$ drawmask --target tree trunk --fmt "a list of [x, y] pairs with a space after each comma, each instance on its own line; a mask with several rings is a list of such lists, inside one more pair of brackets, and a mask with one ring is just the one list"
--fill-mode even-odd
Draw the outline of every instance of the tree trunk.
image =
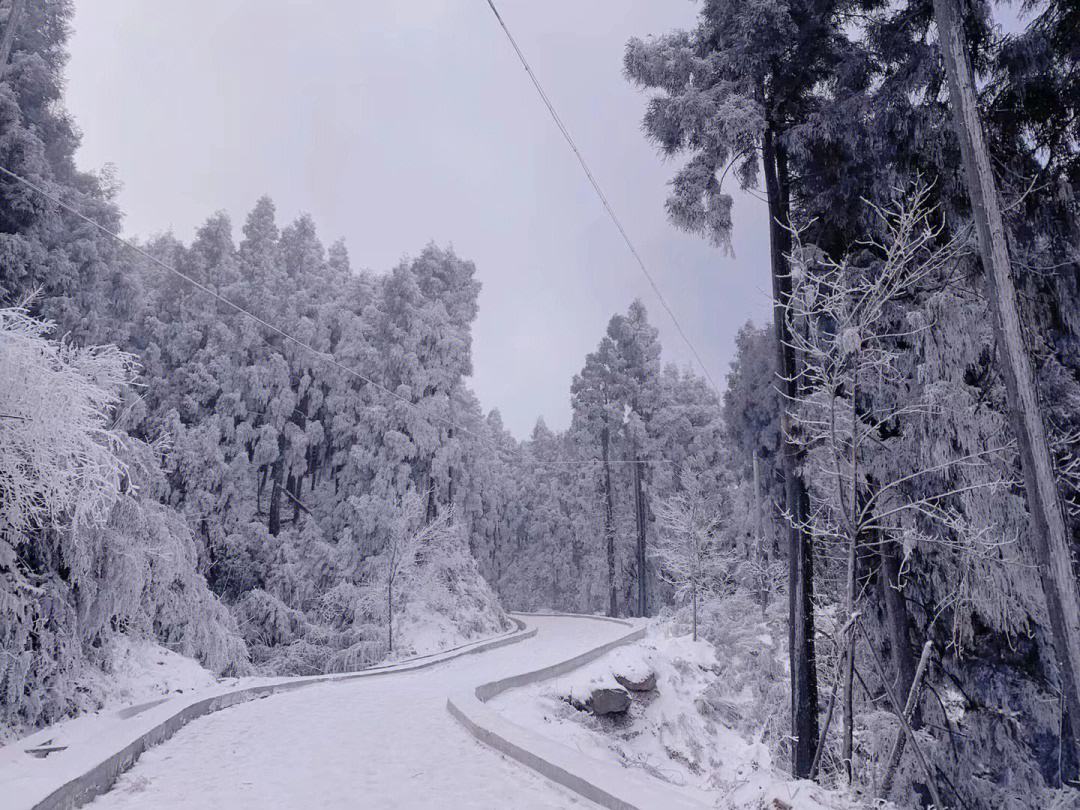
[[961, 149], [989, 298], [995, 310], [999, 360], [1007, 392], [1011, 423], [1017, 442], [1040, 571], [1074, 742], [1080, 751], [1080, 595], [1045, 429], [1037, 398], [1033, 370], [1022, 333], [1000, 201], [976, 102], [974, 79], [967, 54], [956, 0], [933, 0], [940, 44], [949, 82], [954, 122]]
[[387, 631], [388, 635], [388, 651], [392, 653], [392, 640], [393, 642], [392, 631], [392, 580], [388, 580], [387, 595], [388, 619], [388, 627]]
[[637, 615], [644, 618], [647, 614], [646, 571], [646, 507], [642, 481], [644, 474], [644, 462], [637, 458], [635, 445], [635, 456], [633, 468], [635, 495], [635, 506], [637, 529]]
[[610, 440], [609, 429], [605, 423], [601, 433], [602, 456], [604, 475], [604, 489], [605, 493], [604, 512], [604, 531], [609, 579], [609, 600], [608, 615], [612, 617], [617, 616], [617, 604], [615, 566], [615, 546], [614, 505], [610, 464], [609, 459], [609, 444]]
[[290, 474], [287, 478], [286, 488], [286, 492], [290, 495], [293, 502], [293, 516], [292, 521], [294, 525], [298, 521], [301, 507], [300, 495], [301, 493], [301, 478]]
[[[781, 463], [788, 520], [784, 521], [789, 557], [789, 642], [792, 696], [793, 774], [801, 779], [807, 777], [812, 766], [818, 731], [818, 704], [812, 595], [813, 589], [813, 560], [810, 539], [805, 529], [808, 502], [805, 487], [798, 473], [799, 450], [790, 438], [792, 426], [785, 406], [781, 412], [781, 426], [784, 439], [781, 451]], [[777, 368], [779, 386], [788, 403], [795, 398], [796, 357], [788, 335], [786, 313], [790, 301], [791, 283], [788, 261], [793, 239], [789, 230], [789, 192], [786, 151], [777, 141], [777, 133], [770, 123], [763, 137], [763, 163], [770, 218], [770, 242], [774, 307], [774, 326], [778, 357]]]
[[698, 591], [696, 586], [695, 586], [692, 593], [692, 641], [696, 642], [698, 633]]
[[13, 0], [0, 44], [0, 82], [5, 77], [14, 39], [17, 33], [26, 0]]
[[[913, 718], [920, 713], [919, 706], [919, 693], [922, 679], [929, 661], [929, 657], [932, 650], [932, 642], [928, 639], [924, 645], [918, 666], [913, 675], [904, 711], [914, 731], [916, 727]], [[887, 799], [892, 790], [896, 772], [903, 754], [907, 737], [903, 728], [901, 728], [895, 741], [888, 760], [885, 773], [879, 793], [880, 798]]]
[[[909, 692], [915, 676], [915, 662], [909, 634], [910, 622], [906, 601], [900, 589], [900, 563], [896, 541], [886, 539], [879, 546], [880, 566], [878, 580], [881, 601], [885, 608], [885, 624], [890, 643], [893, 664], [896, 675], [895, 690], [897, 694], [905, 694]], [[916, 731], [921, 727], [921, 712], [917, 704], [911, 716], [911, 724]]]
[[769, 592], [768, 573], [769, 561], [763, 538], [760, 493], [759, 461], [756, 447], [752, 457], [753, 485], [753, 498], [755, 545], [755, 551], [759, 568], [759, 599], [763, 618], [766, 616]]
[[[853, 778], [853, 719], [854, 673], [856, 648], [855, 629], [853, 624], [851, 631], [851, 637], [847, 656], [842, 656], [843, 668], [843, 716], [841, 768], [847, 783], [851, 786]], [[849, 621], [855, 616], [855, 590], [857, 551], [856, 537], [853, 531], [849, 539], [849, 550], [845, 605]]]
[[276, 537], [280, 530], [280, 516], [281, 496], [284, 468], [284, 440], [279, 435], [279, 451], [277, 459], [272, 464], [272, 490], [270, 498], [268, 528], [271, 535]]

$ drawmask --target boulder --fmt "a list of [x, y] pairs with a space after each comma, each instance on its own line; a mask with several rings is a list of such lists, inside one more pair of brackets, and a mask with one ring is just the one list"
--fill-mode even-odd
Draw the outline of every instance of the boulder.
[[632, 692], [640, 692], [651, 691], [656, 688], [656, 674], [650, 671], [645, 677], [624, 676], [617, 674], [614, 676], [619, 685]]
[[600, 688], [593, 691], [590, 696], [585, 702], [585, 706], [595, 715], [601, 715], [625, 712], [630, 704], [630, 695], [625, 689], [609, 688]]

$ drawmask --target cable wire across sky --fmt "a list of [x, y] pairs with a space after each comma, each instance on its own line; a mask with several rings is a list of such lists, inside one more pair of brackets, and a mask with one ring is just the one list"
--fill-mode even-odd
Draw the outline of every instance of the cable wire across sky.
[[[0, 165], [0, 172], [22, 184], [159, 267], [175, 275], [197, 289], [341, 371], [356, 378], [398, 401], [426, 418], [455, 429], [492, 448], [497, 454], [508, 453], [527, 463], [561, 467], [582, 464], [594, 464], [596, 460], [568, 461], [545, 461], [531, 457], [519, 449], [503, 447], [448, 417], [421, 406], [393, 391], [358, 371], [342, 364], [331, 355], [315, 348], [222, 296], [212, 289], [153, 255], [133, 242], [110, 230], [34, 183]], [[701, 357], [682, 327], [599, 185], [572, 137], [533, 71], [492, 0], [486, 1], [557, 127], [571, 148], [591, 185], [648, 282], [713, 389], [720, 391]], [[637, 463], [631, 460], [610, 459], [608, 463]]]
[[559, 130], [573, 151], [587, 178], [616, 227], [661, 304], [671, 319], [682, 339], [690, 350], [708, 381], [715, 391], [720, 390], [713, 379], [701, 357], [682, 327], [627, 233], [621, 222], [615, 213], [568, 130], [561, 119], [495, 5], [493, 0], [485, 0], [518, 57], [543, 102]]

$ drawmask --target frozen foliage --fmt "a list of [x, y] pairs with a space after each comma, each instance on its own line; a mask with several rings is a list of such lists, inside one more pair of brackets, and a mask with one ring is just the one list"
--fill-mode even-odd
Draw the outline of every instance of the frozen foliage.
[[720, 405], [716, 393], [693, 372], [659, 364], [660, 342], [641, 302], [636, 300], [625, 314], [614, 315], [597, 347], [571, 385], [572, 421], [569, 430], [556, 435], [540, 419], [528, 440], [519, 446], [530, 462], [505, 461], [499, 464], [507, 504], [488, 516], [492, 523], [477, 554], [483, 571], [507, 606], [522, 609], [548, 608], [625, 615], [648, 615], [671, 598], [671, 588], [654, 562], [654, 547], [660, 540], [655, 504], [683, 489], [675, 470], [684, 463], [698, 471], [698, 482], [711, 510], [722, 479]]
[[[87, 543], [65, 547], [77, 576], [96, 565], [125, 580], [127, 590], [102, 589], [86, 609], [90, 625], [148, 629], [217, 670], [245, 659], [238, 629], [256, 664], [281, 673], [353, 669], [386, 656], [389, 618], [370, 597], [377, 567], [409, 491], [425, 493], [419, 518], [424, 524], [454, 513], [454, 543], [422, 586], [427, 595], [401, 616], [436, 615], [439, 629], [416, 630], [419, 646], [438, 646], [508, 628], [504, 614], [464, 549], [478, 546], [488, 512], [506, 511], [501, 467], [490, 447], [472, 436], [489, 432], [478, 403], [462, 382], [471, 372], [471, 327], [479, 291], [472, 264], [432, 245], [386, 274], [353, 273], [341, 244], [323, 248], [308, 217], [279, 229], [271, 201], [259, 200], [235, 242], [228, 218], [213, 215], [187, 247], [166, 236], [147, 246], [172, 266], [317, 350], [311, 353], [117, 246], [101, 234], [5, 187], [0, 238], [3, 300], [14, 301], [40, 286], [30, 314], [51, 316], [68, 339], [66, 346], [99, 384], [84, 397], [97, 422], [76, 448], [63, 430], [27, 433], [22, 455], [70, 452], [82, 463], [82, 481], [27, 477], [29, 468], [10, 467], [4, 480], [5, 521], [12, 526], [85, 520]], [[70, 160], [78, 141], [57, 100], [70, 5], [65, 0], [48, 0], [26, 20], [36, 34], [17, 40], [11, 86], [0, 91], [5, 165], [58, 192], [111, 228], [118, 222], [112, 178], [79, 175]], [[154, 482], [143, 484], [131, 467], [147, 445], [155, 447], [153, 463], [138, 461]], [[110, 545], [139, 539], [139, 555], [109, 555]], [[39, 50], [49, 69], [30, 74], [20, 70]], [[235, 619], [188, 573], [201, 572]], [[113, 358], [125, 387], [103, 377]], [[460, 433], [440, 418], [466, 427]]]
[[162, 487], [157, 451], [118, 430], [112, 413], [123, 385], [131, 380], [133, 359], [111, 347], [84, 349], [48, 339], [49, 325], [29, 317], [23, 309], [0, 310], [0, 377], [12, 382], [0, 389], [0, 462], [4, 528], [0, 535], [0, 720], [9, 729], [49, 722], [94, 702], [78, 687], [88, 665], [108, 666], [108, 650], [119, 632], [151, 637], [219, 672], [243, 666], [247, 655], [231, 616], [211, 593], [197, 568], [197, 555], [190, 530], [179, 514], [154, 500]]
[[718, 547], [718, 519], [714, 505], [709, 504], [704, 497], [699, 477], [691, 468], [683, 467], [678, 476], [682, 489], [657, 502], [656, 508], [660, 529], [651, 548], [651, 554], [656, 563], [658, 576], [674, 588], [673, 598], [681, 602], [689, 601], [691, 610], [691, 637], [696, 642], [698, 635], [699, 600], [722, 577], [723, 563]]

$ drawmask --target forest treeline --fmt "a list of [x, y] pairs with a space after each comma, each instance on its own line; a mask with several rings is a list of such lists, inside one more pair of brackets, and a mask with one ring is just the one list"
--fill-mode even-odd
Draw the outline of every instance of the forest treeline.
[[[1075, 187], [1080, 180], [1080, 14], [1058, 0], [1029, 5], [1019, 34], [1003, 34], [987, 4], [704, 0], [695, 29], [629, 42], [623, 64], [629, 81], [646, 91], [645, 132], [664, 156], [678, 159], [666, 212], [672, 223], [729, 250], [737, 184], [769, 206], [774, 323], [742, 326], [722, 394], [691, 370], [663, 364], [658, 334], [639, 300], [613, 316], [571, 383], [571, 425], [555, 432], [541, 420], [521, 442], [470, 392], [471, 335], [480, 289], [472, 263], [434, 244], [382, 274], [353, 268], [342, 243], [324, 246], [308, 216], [283, 225], [265, 198], [239, 224], [213, 213], [187, 245], [166, 234], [139, 245], [173, 274], [9, 177], [0, 178], [0, 365], [18, 384], [0, 390], [0, 720], [11, 729], [49, 723], [89, 705], [79, 689], [81, 667], [104, 665], [110, 637], [146, 634], [221, 673], [305, 673], [358, 668], [408, 645], [408, 626], [437, 618], [465, 637], [502, 630], [505, 609], [552, 609], [634, 616], [667, 615], [710, 641], [751, 686], [750, 701], [720, 706], [721, 718], [766, 743], [796, 775], [912, 807], [1075, 807], [1080, 719], [1072, 706], [1069, 605], [1077, 602], [1080, 235]], [[73, 163], [79, 132], [61, 103], [71, 0], [28, 3], [0, 87], [0, 164], [113, 232], [121, 226], [115, 172], [83, 173]], [[942, 59], [939, 18], [975, 72], [968, 79], [996, 188], [971, 205], [977, 139], [958, 137], [959, 62]], [[1010, 332], [1001, 281], [1014, 284], [1021, 328]], [[1052, 493], [1032, 470], [1042, 445], [1053, 461]], [[1033, 370], [1037, 399], [1023, 397], [1024, 359]], [[1006, 278], [989, 248], [1005, 235]], [[1055, 513], [1066, 554], [1052, 561]]]

